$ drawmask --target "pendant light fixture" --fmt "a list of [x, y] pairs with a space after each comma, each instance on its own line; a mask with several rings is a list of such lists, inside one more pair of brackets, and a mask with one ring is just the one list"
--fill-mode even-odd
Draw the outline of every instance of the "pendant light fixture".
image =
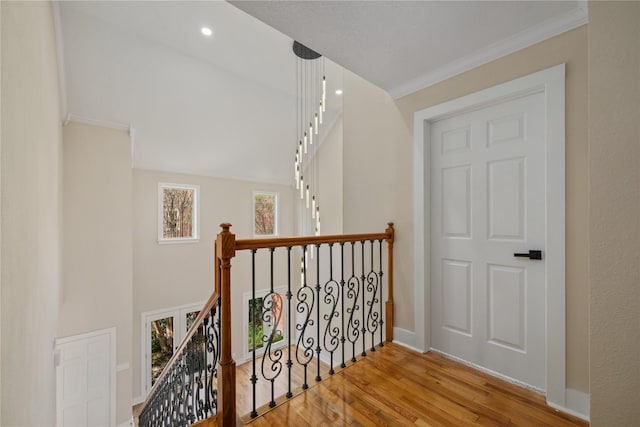
[[[296, 56], [296, 76], [297, 80], [296, 91], [296, 142], [296, 151], [294, 173], [296, 189], [300, 189], [300, 200], [299, 219], [300, 225], [299, 230], [301, 234], [313, 233], [319, 236], [320, 228], [319, 188], [320, 188], [318, 151], [322, 135], [322, 126], [326, 109], [326, 78], [324, 70], [324, 57], [318, 53], [294, 40], [293, 51]], [[307, 250], [307, 255], [313, 259], [314, 254], [313, 245]], [[304, 267], [305, 260], [304, 253], [302, 261]]]

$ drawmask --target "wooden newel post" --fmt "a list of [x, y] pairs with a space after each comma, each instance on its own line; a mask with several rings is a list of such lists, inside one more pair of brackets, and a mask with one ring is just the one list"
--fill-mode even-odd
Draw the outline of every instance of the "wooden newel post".
[[391, 221], [385, 231], [389, 237], [387, 238], [388, 248], [388, 299], [386, 303], [386, 341], [389, 342], [393, 341], [394, 308], [393, 291], [393, 250], [394, 238], [395, 232]]
[[236, 369], [235, 362], [232, 357], [231, 340], [231, 260], [235, 255], [235, 235], [230, 232], [231, 224], [226, 223], [221, 224], [222, 232], [218, 234], [215, 247], [216, 265], [216, 280], [215, 284], [220, 293], [220, 370], [218, 378], [218, 417], [219, 425], [226, 427], [235, 427], [236, 423]]

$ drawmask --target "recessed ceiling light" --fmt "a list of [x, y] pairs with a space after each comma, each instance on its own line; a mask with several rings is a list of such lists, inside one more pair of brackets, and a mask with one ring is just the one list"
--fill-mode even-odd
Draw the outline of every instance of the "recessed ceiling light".
[[212, 36], [213, 32], [211, 28], [204, 26], [201, 29], [201, 33], [206, 36], [208, 37]]
[[339, 89], [335, 91], [336, 95], [342, 95], [343, 93], [344, 92], [340, 89]]

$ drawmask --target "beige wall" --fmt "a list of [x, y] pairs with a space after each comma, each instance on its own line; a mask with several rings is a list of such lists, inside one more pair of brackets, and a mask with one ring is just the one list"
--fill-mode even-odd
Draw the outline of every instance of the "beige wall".
[[[134, 217], [133, 224], [134, 304], [133, 308], [134, 398], [141, 396], [141, 341], [140, 332], [143, 313], [203, 301], [209, 297], [213, 290], [213, 243], [222, 223], [230, 222], [237, 239], [252, 238], [252, 227], [253, 191], [277, 192], [279, 196], [279, 234], [285, 236], [294, 235], [292, 187], [286, 186], [135, 169], [133, 173]], [[157, 236], [158, 182], [200, 185], [200, 241], [192, 243], [157, 244]], [[247, 253], [240, 253], [232, 261], [232, 302], [234, 306], [232, 325], [243, 325], [241, 305], [244, 293], [250, 289], [250, 260]], [[234, 327], [232, 338], [234, 358], [239, 359], [243, 356], [242, 326]], [[257, 289], [265, 289], [265, 284], [259, 283]], [[263, 266], [265, 259], [260, 258], [258, 264]]]
[[414, 328], [413, 313], [413, 243], [412, 232], [413, 224], [412, 161], [413, 143], [411, 133], [404, 121], [393, 99], [386, 92], [348, 71], [344, 71], [344, 114], [343, 170], [344, 192], [344, 233], [383, 232], [389, 222], [395, 222], [396, 238], [394, 245], [394, 297], [396, 310], [394, 326], [410, 330]]
[[1, 227], [2, 241], [1, 258], [2, 391], [2, 426], [33, 425], [43, 426], [55, 424], [55, 377], [53, 349], [58, 317], [58, 296], [61, 280], [61, 193], [62, 133], [55, 37], [51, 4], [43, 2], [1, 2], [2, 73], [1, 180]]
[[[321, 216], [321, 233], [326, 235], [343, 233], [343, 120], [340, 116], [329, 130], [327, 135], [323, 140], [318, 153], [318, 175], [319, 189], [318, 193]], [[313, 234], [314, 230], [312, 226], [309, 211], [306, 211], [308, 227], [304, 233], [297, 233], [307, 235]], [[294, 201], [294, 207], [297, 216], [302, 202], [297, 191]]]
[[640, 421], [640, 406], [638, 400], [640, 391], [640, 2], [589, 2], [589, 49], [589, 230], [590, 336], [591, 419], [593, 426], [637, 426]]
[[319, 161], [320, 166], [320, 202], [322, 203], [321, 210], [321, 234], [341, 234], [343, 230], [343, 120], [340, 116], [328, 133], [326, 138], [321, 145]]
[[[2, 169], [1, 165], [2, 153], [2, 102], [0, 102], [0, 190], [2, 187]], [[0, 366], [2, 366], [2, 296], [2, 292], [0, 291]], [[0, 3], [0, 82], [2, 81], [2, 33], [1, 29], [2, 15], [2, 6]], [[2, 199], [0, 196], [0, 269], [1, 269], [2, 257], [2, 225]], [[0, 367], [0, 423], [2, 420], [2, 400], [1, 396], [2, 390], [2, 369]], [[0, 271], [0, 289], [2, 289], [2, 279], [1, 270]], [[2, 98], [2, 84], [0, 83], [0, 101]]]
[[562, 63], [566, 63], [566, 205], [567, 220], [566, 226], [567, 352], [567, 387], [585, 392], [589, 391], [588, 358], [588, 299], [587, 264], [588, 225], [587, 98], [587, 28], [581, 27], [497, 60], [400, 99], [395, 102], [383, 91], [353, 75], [345, 79], [345, 166], [344, 175], [345, 185], [345, 231], [350, 232], [365, 226], [371, 228], [388, 219], [395, 220], [397, 233], [396, 258], [397, 264], [395, 282], [396, 326], [413, 331], [413, 234], [413, 116], [414, 112]]
[[131, 419], [132, 355], [132, 195], [131, 144], [128, 134], [124, 131], [71, 122], [64, 127], [64, 216], [63, 289], [58, 330], [58, 337], [66, 337], [116, 326], [116, 363], [122, 367], [117, 373], [116, 381], [117, 425]]

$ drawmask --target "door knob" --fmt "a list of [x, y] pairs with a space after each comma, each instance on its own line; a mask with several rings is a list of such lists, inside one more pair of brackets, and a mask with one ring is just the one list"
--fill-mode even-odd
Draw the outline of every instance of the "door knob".
[[542, 251], [540, 250], [529, 250], [529, 252], [527, 253], [514, 253], [514, 257], [521, 257], [528, 258], [532, 260], [542, 260]]

